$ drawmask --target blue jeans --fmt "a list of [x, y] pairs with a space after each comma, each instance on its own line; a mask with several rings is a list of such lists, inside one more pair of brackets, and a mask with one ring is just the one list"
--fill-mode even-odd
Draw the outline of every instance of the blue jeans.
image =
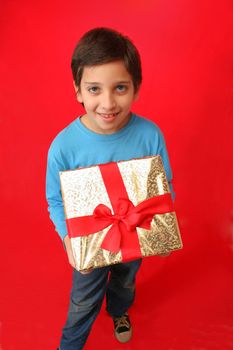
[[[90, 274], [84, 275], [74, 269], [72, 287], [70, 299], [70, 303], [67, 320], [63, 330], [60, 346], [60, 350], [79, 350], [83, 349], [92, 326], [101, 308], [105, 293], [106, 293], [106, 309], [111, 317], [118, 317], [123, 315], [133, 303], [135, 295], [135, 276], [141, 264], [141, 259], [129, 262], [118, 264], [107, 267], [94, 269]], [[110, 277], [108, 277], [110, 271]]]

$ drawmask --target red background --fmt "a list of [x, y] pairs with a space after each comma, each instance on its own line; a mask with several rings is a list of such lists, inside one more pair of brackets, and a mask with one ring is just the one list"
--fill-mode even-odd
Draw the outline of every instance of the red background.
[[176, 252], [167, 258], [156, 257], [145, 259], [138, 276], [137, 300], [131, 311], [134, 328], [134, 337], [130, 343], [123, 345], [117, 344], [112, 333], [112, 323], [103, 309], [96, 322], [85, 349], [100, 348], [134, 350], [145, 349], [172, 350], [202, 350], [229, 349], [233, 347], [232, 262], [233, 255], [232, 190], [233, 168], [232, 160], [233, 74], [232, 66], [233, 52], [233, 1], [183, 0], [127, 0], [114, 2], [106, 1], [22, 1], [1, 1], [0, 16], [1, 41], [0, 46], [1, 106], [0, 112], [1, 172], [1, 279], [0, 302], [0, 350], [47, 350], [56, 348], [67, 311], [71, 272], [59, 239], [48, 216], [45, 198], [45, 177], [47, 152], [50, 143], [57, 133], [81, 113], [82, 109], [75, 99], [70, 68], [70, 58], [76, 42], [85, 31], [97, 26], [110, 26], [128, 35], [140, 50], [143, 64], [143, 82], [139, 100], [134, 107], [134, 111], [155, 121], [160, 127], [165, 135], [174, 175], [174, 186], [176, 194], [176, 206], [185, 249]]

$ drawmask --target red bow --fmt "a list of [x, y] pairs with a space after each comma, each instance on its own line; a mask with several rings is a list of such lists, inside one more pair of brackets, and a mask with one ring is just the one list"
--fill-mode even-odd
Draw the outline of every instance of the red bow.
[[70, 237], [85, 236], [100, 231], [109, 226], [112, 225], [105, 237], [102, 243], [101, 247], [114, 253], [118, 253], [121, 248], [123, 242], [124, 246], [124, 237], [127, 235], [136, 233], [136, 226], [150, 230], [151, 222], [155, 214], [161, 214], [173, 211], [173, 206], [170, 193], [150, 198], [145, 200], [136, 206], [127, 198], [120, 198], [117, 203], [114, 214], [111, 211], [105, 204], [99, 204], [94, 210], [93, 215], [68, 219], [67, 223], [69, 227], [69, 233]]

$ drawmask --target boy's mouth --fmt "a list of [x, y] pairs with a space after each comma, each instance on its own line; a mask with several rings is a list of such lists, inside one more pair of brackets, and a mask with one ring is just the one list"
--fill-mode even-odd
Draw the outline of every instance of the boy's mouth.
[[111, 113], [107, 114], [101, 113], [96, 113], [105, 120], [107, 121], [111, 121], [115, 119], [119, 113], [119, 112], [115, 113]]

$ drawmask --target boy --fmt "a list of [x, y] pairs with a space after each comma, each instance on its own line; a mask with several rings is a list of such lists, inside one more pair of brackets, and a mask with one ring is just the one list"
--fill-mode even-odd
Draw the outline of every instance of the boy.
[[[172, 176], [165, 144], [162, 134], [155, 124], [131, 112], [131, 104], [137, 98], [142, 79], [140, 57], [136, 48], [128, 38], [109, 28], [96, 28], [88, 32], [81, 38], [74, 51], [71, 66], [77, 99], [85, 108], [85, 114], [76, 119], [57, 135], [50, 147], [48, 157], [46, 187], [46, 193], [49, 207], [50, 217], [56, 226], [56, 230], [64, 242], [69, 262], [74, 267], [74, 260], [68, 235], [65, 220], [60, 188], [59, 171], [105, 163], [160, 154], [162, 157], [168, 181], [171, 181]], [[61, 336], [60, 350], [81, 350], [84, 346], [91, 329], [92, 325], [100, 310], [105, 293], [106, 293], [107, 311], [113, 319], [115, 336], [119, 342], [128, 342], [132, 335], [132, 328], [127, 310], [132, 305], [135, 294], [135, 277], [141, 263], [141, 259], [134, 261], [96, 269], [82, 273], [74, 269], [68, 317]]]

